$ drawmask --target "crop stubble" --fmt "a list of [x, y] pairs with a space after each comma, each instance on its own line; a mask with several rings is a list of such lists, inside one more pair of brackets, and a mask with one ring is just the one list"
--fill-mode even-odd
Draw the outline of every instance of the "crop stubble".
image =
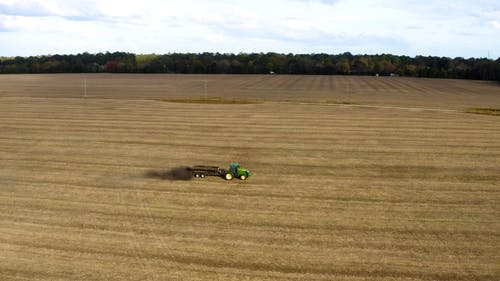
[[[86, 279], [141, 280], [145, 279], [194, 280], [495, 280], [499, 278], [500, 226], [500, 119], [496, 116], [469, 114], [462, 112], [469, 107], [500, 107], [499, 86], [473, 81], [373, 77], [243, 76], [150, 75], [88, 75], [89, 97], [81, 99], [81, 75], [0, 76], [0, 280], [37, 279], [44, 280]], [[225, 165], [236, 159], [255, 174], [246, 182], [209, 178], [182, 182], [161, 174], [180, 166], [201, 164]], [[198, 83], [209, 79], [209, 93], [227, 99], [257, 99], [261, 104], [214, 104], [168, 103], [164, 99], [197, 97]], [[357, 105], [337, 104], [349, 101]]]

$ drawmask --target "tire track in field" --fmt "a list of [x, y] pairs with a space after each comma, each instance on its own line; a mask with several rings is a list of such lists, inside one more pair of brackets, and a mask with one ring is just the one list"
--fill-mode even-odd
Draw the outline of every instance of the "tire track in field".
[[[221, 262], [217, 262], [210, 258], [194, 257], [186, 257], [176, 254], [178, 255], [173, 256], [173, 261], [177, 263], [186, 264], [192, 263], [201, 266], [206, 266], [213, 267], [220, 269], [228, 268], [261, 271], [271, 270], [272, 271], [283, 271], [290, 273], [308, 273], [313, 272], [316, 274], [322, 274], [326, 273], [335, 274], [339, 274], [339, 271], [330, 271], [325, 268], [327, 267], [307, 267], [300, 270], [292, 266], [286, 265], [280, 265], [272, 264], [270, 265], [258, 263], [250, 263], [241, 261]], [[159, 258], [165, 258], [165, 254], [161, 253], [159, 254], [155, 254], [154, 257]], [[445, 276], [441, 274], [432, 276], [439, 279]], [[84, 251], [90, 251], [94, 254], [95, 250], [89, 249], [81, 249]], [[116, 253], [120, 255], [130, 256], [130, 254], [120, 253]], [[461, 275], [457, 275], [458, 279], [457, 280], [461, 279]], [[362, 267], [367, 265], [365, 264], [359, 264]], [[145, 258], [146, 256], [142, 255], [141, 257]], [[353, 272], [354, 276], [358, 274]], [[102, 253], [98, 251], [97, 253]], [[430, 277], [425, 274], [425, 276]]]
[[[140, 266], [141, 271], [147, 276], [148, 274], [147, 266], [143, 258], [140, 257], [140, 253], [142, 253], [142, 249], [139, 244], [136, 237], [135, 233], [132, 233], [131, 238], [130, 236], [129, 243], [132, 243], [131, 244], [133, 251], [131, 255], [136, 261]], [[135, 229], [134, 225], [132, 222], [132, 215], [129, 204], [128, 204], [126, 200], [123, 199], [123, 191], [118, 190], [120, 191], [116, 192], [118, 193], [120, 205], [125, 206], [125, 213], [127, 217], [127, 221], [130, 229]], [[160, 280], [162, 279], [156, 278], [153, 280]], [[157, 272], [153, 272], [154, 275]], [[159, 276], [154, 276], [157, 277]]]
[[381, 83], [379, 82], [377, 77], [375, 77], [375, 79], [372, 77], [361, 78], [366, 83], [367, 89], [368, 90], [372, 91], [377, 94], [381, 92]]
[[252, 77], [252, 79], [245, 80], [247, 79], [241, 79], [241, 80], [237, 85], [237, 87], [243, 89], [247, 90], [260, 89], [262, 84], [265, 83], [268, 78], [265, 76], [259, 76], [257, 77]]
[[410, 92], [420, 95], [424, 94], [425, 95], [432, 95], [432, 88], [430, 88], [426, 87], [421, 84], [417, 84], [415, 80], [410, 80], [413, 78], [405, 78], [403, 79], [394, 79], [393, 82], [397, 85], [408, 90]]
[[[150, 235], [158, 241], [160, 245], [160, 249], [164, 255], [168, 255], [171, 261], [175, 261], [175, 257], [174, 257], [168, 253], [168, 245], [161, 235], [157, 235], [157, 230], [152, 227], [156, 225], [155, 219], [149, 207], [146, 206], [141, 196], [141, 194], [138, 189], [134, 189], [134, 196], [136, 200], [139, 204], [140, 209], [146, 221], [144, 224], [149, 229]], [[159, 259], [160, 264], [165, 267], [167, 267], [167, 261], [164, 259]], [[178, 270], [180, 269], [179, 265], [175, 262], [172, 266], [173, 266]], [[155, 276], [156, 276], [155, 280], [162, 280], [159, 275], [155, 272]]]
[[[215, 241], [210, 241], [209, 245], [215, 245], [229, 241], [246, 243], [250, 242], [256, 246], [262, 245], [269, 247], [276, 245], [287, 245], [279, 247], [288, 250], [300, 249], [303, 252], [308, 252], [315, 253], [315, 248], [334, 247], [350, 247], [354, 249], [365, 250], [388, 250], [411, 251], [415, 253], [428, 254], [438, 251], [452, 255], [462, 255], [471, 252], [488, 252], [493, 255], [495, 252], [493, 247], [485, 247], [478, 250], [478, 248], [470, 245], [458, 247], [447, 240], [442, 240], [443, 242], [448, 241], [448, 243], [442, 243], [442, 245], [428, 245], [423, 248], [419, 246], [421, 241], [429, 242], [434, 240], [432, 234], [419, 235], [415, 238], [414, 233], [420, 229], [416, 228], [405, 236], [407, 240], [396, 239], [389, 245], [379, 242], [377, 237], [373, 237], [375, 233], [371, 233], [370, 237], [365, 237], [365, 243], [359, 246], [355, 241], [345, 242], [331, 241], [333, 242], [322, 240], [329, 237], [328, 233], [318, 234], [312, 238], [301, 241], [299, 245], [294, 239], [289, 239], [286, 237], [275, 236], [275, 232], [269, 232], [263, 231], [264, 235], [246, 235], [246, 228], [236, 228], [224, 228], [227, 232], [223, 233], [212, 239]], [[95, 234], [105, 231], [99, 225], [91, 231], [88, 228], [84, 233], [79, 226], [60, 225], [56, 221], [43, 223], [34, 221], [26, 220], [37, 213], [33, 212], [22, 216], [18, 216], [11, 218], [16, 220], [15, 226], [24, 225], [30, 225], [28, 226], [41, 225], [44, 229], [62, 229], [65, 231], [78, 232], [79, 237], [81, 233], [89, 234]], [[175, 235], [180, 234], [187, 235], [193, 240], [198, 241], [202, 241], [210, 231], [202, 231], [194, 233], [182, 228], [174, 231], [167, 231], [163, 229], [159, 232], [166, 235]], [[124, 237], [131, 238], [124, 233], [133, 230], [131, 229], [114, 231], [106, 230], [106, 237], [111, 237], [119, 234], [122, 241]], [[0, 215], [0, 220], [5, 218]]]
[[336, 91], [336, 79], [332, 76], [328, 76], [328, 89], [327, 87], [328, 92], [330, 92], [335, 93]]
[[356, 90], [356, 92], [360, 92], [362, 93], [370, 91], [370, 89], [374, 89], [370, 86], [368, 79], [369, 81], [368, 77], [365, 77], [358, 79], [358, 86]]
[[[168, 219], [168, 221], [177, 225], [211, 225], [214, 227], [226, 226], [224, 227], [237, 227], [243, 225], [248, 228], [265, 229], [281, 228], [293, 232], [302, 233], [305, 229], [308, 232], [317, 232], [326, 233], [329, 231], [359, 231], [364, 232], [368, 231], [376, 233], [389, 233], [407, 235], [419, 230], [414, 227], [410, 228], [406, 226], [400, 227], [396, 224], [392, 226], [386, 226], [394, 219], [378, 219], [378, 223], [385, 221], [384, 226], [370, 225], [368, 220], [363, 218], [359, 218], [355, 215], [341, 217], [348, 220], [352, 223], [323, 224], [325, 222], [315, 221], [313, 224], [307, 221], [312, 214], [302, 216], [296, 213], [285, 211], [276, 214], [268, 212], [264, 212], [256, 213], [250, 210], [231, 218], [230, 220], [220, 218], [229, 211], [225, 208], [205, 208], [209, 213], [193, 217], [189, 216], [190, 212], [186, 211], [185, 207], [179, 206], [167, 210], [159, 208], [154, 208], [162, 213], [154, 216], [153, 214], [139, 216], [142, 218], [161, 219]], [[488, 237], [494, 239], [500, 238], [500, 234], [490, 229], [484, 227], [480, 229], [478, 228], [470, 229], [470, 223], [466, 222], [460, 224], [454, 229], [442, 229], [433, 225], [434, 221], [428, 221], [424, 219], [419, 221], [412, 220], [412, 223], [421, 223], [428, 227], [420, 230], [419, 234], [432, 234], [439, 233], [443, 235], [459, 237], [463, 235]], [[87, 202], [87, 211], [105, 216], [113, 215], [114, 213], [91, 211], [102, 206], [110, 208], [116, 204], [108, 204], [91, 202]], [[54, 200], [42, 198], [38, 200], [32, 200], [34, 205], [46, 208], [46, 204], [38, 204], [38, 202], [47, 203], [67, 202], [64, 200]], [[288, 213], [301, 220], [293, 221], [283, 221], [277, 224], [271, 220], [287, 217]], [[54, 209], [54, 211], [65, 211], [73, 210], [75, 206], [83, 209], [81, 204], [73, 203], [66, 208], [62, 209]], [[25, 198], [17, 198], [17, 203], [29, 202], [29, 197]], [[262, 216], [263, 215], [267, 216], [267, 220], [255, 220], [254, 215]], [[480, 225], [486, 223], [491, 223], [491, 221], [475, 222], [474, 225]], [[447, 225], [452, 221], [447, 221], [441, 222]], [[115, 225], [112, 230], [119, 231]], [[133, 214], [129, 211], [131, 218]], [[96, 224], [93, 228], [98, 228]], [[329, 219], [322, 218], [324, 221]], [[351, 224], [356, 221], [355, 225]], [[493, 208], [494, 204], [490, 206]]]

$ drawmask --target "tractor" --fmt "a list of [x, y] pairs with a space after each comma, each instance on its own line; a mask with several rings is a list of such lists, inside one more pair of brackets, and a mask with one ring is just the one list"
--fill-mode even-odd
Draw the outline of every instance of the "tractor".
[[238, 178], [242, 180], [246, 180], [251, 174], [250, 171], [247, 170], [240, 167], [239, 163], [231, 163], [229, 167], [229, 170], [225, 171], [225, 175], [224, 176], [226, 180], [231, 180], [234, 178]]
[[251, 174], [247, 169], [242, 169], [238, 163], [231, 163], [228, 170], [215, 166], [203, 166], [199, 165], [187, 168], [191, 171], [193, 177], [199, 178], [203, 178], [206, 176], [217, 176], [225, 178], [227, 180], [231, 180], [234, 178], [238, 178], [242, 180], [246, 180]]

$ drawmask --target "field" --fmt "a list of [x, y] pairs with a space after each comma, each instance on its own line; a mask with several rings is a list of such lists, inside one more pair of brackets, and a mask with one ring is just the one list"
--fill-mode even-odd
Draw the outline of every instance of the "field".
[[[0, 75], [0, 280], [500, 280], [500, 116], [500, 85], [490, 82], [390, 77], [297, 76], [108, 75]], [[254, 174], [246, 181], [212, 178], [185, 180], [161, 176], [175, 168], [193, 165], [226, 165], [237, 160]]]

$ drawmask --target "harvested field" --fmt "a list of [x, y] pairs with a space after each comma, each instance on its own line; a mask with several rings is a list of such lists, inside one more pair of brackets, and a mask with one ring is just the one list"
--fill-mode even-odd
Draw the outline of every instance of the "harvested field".
[[[2, 75], [0, 84], [0, 280], [500, 280], [500, 120], [499, 116], [467, 113], [470, 108], [500, 108], [500, 86], [491, 82], [375, 77], [299, 76], [87, 75], [87, 97], [83, 98], [83, 75]], [[186, 180], [178, 168], [193, 165], [227, 165], [237, 160], [254, 174], [246, 181], [211, 178]], [[203, 80], [208, 80], [208, 96], [218, 100], [255, 101], [260, 103], [229, 103], [167, 102], [173, 99], [198, 100], [203, 97]]]
[[87, 81], [87, 97], [105, 99], [150, 99], [193, 100], [204, 98], [206, 80], [208, 99], [218, 98], [222, 100], [265, 101], [286, 102], [347, 103], [382, 105], [462, 109], [469, 108], [498, 108], [499, 98], [499, 84], [492, 82], [443, 79], [412, 78], [398, 77], [315, 76], [259, 75], [205, 75], [117, 74], [84, 75], [71, 74], [67, 75], [5, 75], [1, 77], [0, 97], [22, 97], [79, 98], [84, 95], [84, 77]]

